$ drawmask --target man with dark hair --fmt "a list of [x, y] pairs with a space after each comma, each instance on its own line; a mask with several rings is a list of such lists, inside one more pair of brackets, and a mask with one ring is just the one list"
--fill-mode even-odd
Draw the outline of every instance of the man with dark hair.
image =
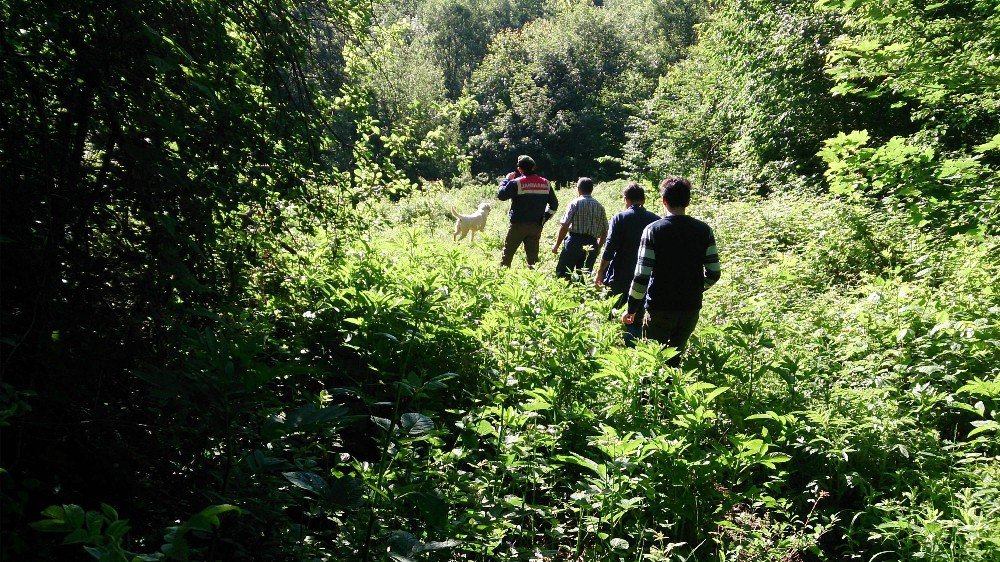
[[560, 222], [561, 224], [556, 241], [552, 248], [553, 253], [557, 252], [564, 239], [566, 242], [559, 257], [556, 269], [557, 276], [568, 279], [573, 269], [592, 269], [607, 235], [608, 223], [605, 209], [592, 195], [594, 186], [592, 178], [580, 177], [577, 184], [578, 197], [571, 202]]
[[667, 212], [666, 217], [650, 224], [643, 231], [627, 309], [621, 319], [626, 326], [634, 323], [637, 312], [644, 306], [646, 311], [643, 327], [644, 336], [676, 349], [678, 353], [667, 364], [674, 367], [680, 366], [680, 355], [696, 325], [701, 306], [703, 292], [719, 280], [721, 272], [714, 234], [708, 225], [685, 214], [691, 195], [691, 183], [684, 178], [672, 177], [664, 180], [660, 185], [662, 201]]
[[[615, 309], [619, 309], [626, 304], [628, 291], [635, 271], [640, 240], [645, 227], [659, 219], [658, 215], [644, 208], [645, 198], [644, 188], [635, 182], [630, 182], [623, 191], [624, 211], [618, 213], [612, 219], [601, 264], [595, 276], [595, 283], [598, 287], [607, 286], [612, 296], [616, 297]], [[626, 327], [626, 331], [629, 335], [625, 340], [630, 343], [641, 335], [641, 322], [634, 322]]]
[[510, 172], [500, 184], [497, 196], [500, 201], [512, 200], [509, 214], [510, 225], [506, 235], [502, 252], [501, 266], [509, 267], [518, 248], [523, 242], [528, 267], [532, 268], [538, 259], [539, 243], [544, 222], [558, 207], [558, 199], [548, 180], [535, 174], [535, 162], [530, 156], [520, 155], [517, 161], [517, 172]]

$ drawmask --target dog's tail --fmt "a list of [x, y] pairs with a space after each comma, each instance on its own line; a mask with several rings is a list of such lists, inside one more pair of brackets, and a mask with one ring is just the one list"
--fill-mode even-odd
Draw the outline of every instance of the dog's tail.
[[459, 219], [459, 215], [456, 213], [454, 209], [449, 207], [448, 209], [453, 218], [457, 219], [455, 220]]

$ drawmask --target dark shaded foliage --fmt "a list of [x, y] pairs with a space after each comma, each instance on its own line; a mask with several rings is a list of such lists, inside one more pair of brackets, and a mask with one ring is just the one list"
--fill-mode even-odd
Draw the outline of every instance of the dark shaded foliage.
[[[3, 276], [2, 357], [4, 389], [23, 398], [32, 410], [3, 429], [4, 555], [25, 556], [17, 535], [46, 502], [70, 500], [90, 505], [106, 500], [131, 513], [146, 510], [154, 492], [170, 499], [152, 509], [193, 511], [214, 486], [182, 481], [176, 471], [203, 447], [161, 435], [160, 402], [135, 374], [137, 369], [155, 372], [179, 361], [186, 330], [212, 328], [233, 306], [244, 306], [250, 268], [268, 261], [265, 241], [289, 227], [282, 208], [290, 202], [309, 209], [314, 221], [336, 220], [332, 200], [316, 189], [331, 136], [322, 133], [330, 116], [307, 73], [310, 44], [306, 16], [336, 21], [345, 15], [331, 4], [298, 5], [277, 1], [219, 4], [194, 2], [12, 2], [3, 5], [0, 136]], [[181, 424], [196, 422], [208, 404], [201, 400]]]

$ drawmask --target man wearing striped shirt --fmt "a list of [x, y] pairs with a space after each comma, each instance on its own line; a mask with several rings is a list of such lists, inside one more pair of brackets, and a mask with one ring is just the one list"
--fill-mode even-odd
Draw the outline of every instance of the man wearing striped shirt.
[[606, 211], [600, 203], [592, 197], [594, 186], [592, 179], [585, 177], [580, 177], [577, 184], [578, 197], [571, 202], [560, 222], [561, 226], [551, 252], [556, 253], [565, 238], [566, 242], [559, 257], [556, 269], [557, 277], [569, 279], [571, 270], [584, 269], [592, 270], [598, 255], [607, 235], [608, 223]]
[[644, 336], [676, 349], [678, 353], [667, 364], [674, 367], [680, 366], [680, 355], [696, 325], [702, 303], [702, 293], [719, 280], [721, 271], [714, 235], [711, 228], [703, 222], [686, 215], [686, 209], [690, 201], [691, 186], [688, 180], [672, 176], [660, 184], [662, 200], [668, 215], [646, 227], [641, 238], [636, 269], [630, 291], [627, 310], [622, 317], [622, 322], [627, 325], [633, 324], [637, 311], [644, 306], [647, 312], [642, 326]]

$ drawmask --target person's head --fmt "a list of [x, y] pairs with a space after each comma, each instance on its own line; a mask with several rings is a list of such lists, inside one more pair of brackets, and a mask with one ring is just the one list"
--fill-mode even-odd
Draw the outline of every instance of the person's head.
[[645, 200], [645, 193], [643, 187], [636, 182], [630, 182], [623, 191], [623, 196], [627, 207], [635, 204], [644, 204]]
[[525, 174], [529, 174], [533, 172], [535, 168], [535, 162], [530, 156], [526, 155], [519, 155], [517, 161], [517, 166], [520, 171]]
[[687, 179], [679, 177], [670, 177], [661, 181], [660, 188], [661, 197], [665, 205], [678, 209], [684, 209], [689, 205], [691, 194], [691, 184]]
[[579, 194], [584, 195], [588, 195], [592, 194], [594, 188], [594, 184], [592, 179], [587, 177], [579, 177], [577, 184], [577, 189]]

